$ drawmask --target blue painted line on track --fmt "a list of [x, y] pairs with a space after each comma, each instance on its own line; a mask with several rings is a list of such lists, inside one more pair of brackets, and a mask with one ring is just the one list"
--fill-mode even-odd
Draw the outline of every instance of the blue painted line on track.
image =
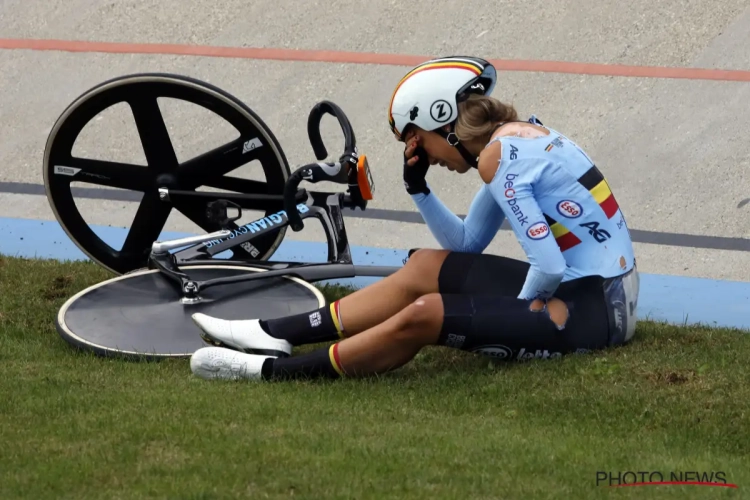
[[[700, 324], [711, 326], [750, 329], [750, 283], [642, 273], [638, 311], [639, 318], [666, 322], [674, 324]], [[56, 221], [46, 221], [26, 219], [0, 218], [0, 254], [18, 257], [63, 260], [88, 260], [87, 256], [71, 241]], [[285, 240], [272, 258], [277, 260], [325, 262], [328, 247], [322, 242], [302, 242]], [[408, 250], [385, 249], [359, 246], [351, 246], [353, 262], [358, 265], [401, 266]], [[124, 242], [125, 228], [92, 226], [97, 235], [110, 245], [118, 247]], [[325, 283], [341, 283], [362, 287], [381, 279], [374, 277], [358, 277], [344, 280], [330, 280]], [[160, 236], [161, 240], [189, 236], [193, 233], [163, 232]]]

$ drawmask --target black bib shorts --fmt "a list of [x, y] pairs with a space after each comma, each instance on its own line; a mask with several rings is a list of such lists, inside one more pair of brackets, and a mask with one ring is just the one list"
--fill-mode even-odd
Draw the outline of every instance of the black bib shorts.
[[439, 289], [444, 305], [444, 319], [439, 344], [507, 360], [520, 360], [536, 358], [553, 358], [572, 353], [581, 353], [623, 344], [630, 340], [635, 328], [638, 288], [638, 275], [636, 267], [619, 277], [605, 279], [600, 276], [585, 277], [561, 283], [553, 296], [567, 303], [569, 314], [567, 322], [561, 329], [550, 319], [547, 312], [533, 312], [528, 309], [532, 301], [517, 298], [524, 284], [529, 267], [527, 262], [494, 255], [451, 252], [443, 263], [439, 275]]

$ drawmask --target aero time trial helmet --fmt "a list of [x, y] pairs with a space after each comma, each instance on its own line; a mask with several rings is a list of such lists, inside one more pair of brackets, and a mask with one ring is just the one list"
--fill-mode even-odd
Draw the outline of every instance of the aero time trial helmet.
[[[388, 115], [390, 128], [398, 140], [402, 142], [408, 125], [415, 125], [427, 131], [434, 131], [445, 137], [448, 142], [459, 150], [464, 157], [472, 166], [476, 166], [476, 158], [471, 156], [459, 142], [454, 132], [458, 111], [458, 104], [472, 94], [489, 95], [494, 89], [497, 79], [496, 71], [493, 65], [484, 59], [466, 56], [452, 56], [429, 60], [415, 67], [404, 76], [394, 90], [389, 107]], [[450, 125], [449, 131], [442, 130], [445, 125]]]

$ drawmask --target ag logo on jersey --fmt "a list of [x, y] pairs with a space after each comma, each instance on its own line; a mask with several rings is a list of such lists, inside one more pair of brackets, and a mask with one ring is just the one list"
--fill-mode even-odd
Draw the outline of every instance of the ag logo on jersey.
[[447, 101], [443, 100], [437, 100], [431, 105], [430, 112], [431, 117], [437, 122], [442, 123], [449, 121], [449, 120], [452, 115], [452, 107]]
[[540, 240], [546, 237], [550, 234], [550, 229], [546, 223], [540, 221], [530, 226], [527, 232], [527, 236], [531, 239], [536, 240]]
[[569, 218], [577, 218], [581, 216], [583, 212], [583, 209], [581, 205], [571, 200], [563, 200], [558, 203], [556, 208], [558, 212], [564, 217]]

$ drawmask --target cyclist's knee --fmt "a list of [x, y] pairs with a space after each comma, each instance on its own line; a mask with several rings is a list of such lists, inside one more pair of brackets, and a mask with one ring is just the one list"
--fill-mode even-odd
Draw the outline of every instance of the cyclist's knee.
[[428, 249], [418, 249], [413, 252], [406, 262], [404, 268], [413, 271], [422, 270], [426, 268], [439, 268], [442, 263], [449, 252], [448, 250]]
[[427, 293], [437, 291], [435, 288], [441, 267], [449, 251], [445, 250], [427, 249], [418, 249], [409, 258], [401, 271], [402, 275], [406, 278], [405, 285], [412, 289]]
[[432, 293], [421, 296], [401, 311], [400, 316], [399, 325], [394, 334], [398, 340], [428, 340], [439, 332], [443, 316], [443, 306], [442, 299], [439, 293]]

